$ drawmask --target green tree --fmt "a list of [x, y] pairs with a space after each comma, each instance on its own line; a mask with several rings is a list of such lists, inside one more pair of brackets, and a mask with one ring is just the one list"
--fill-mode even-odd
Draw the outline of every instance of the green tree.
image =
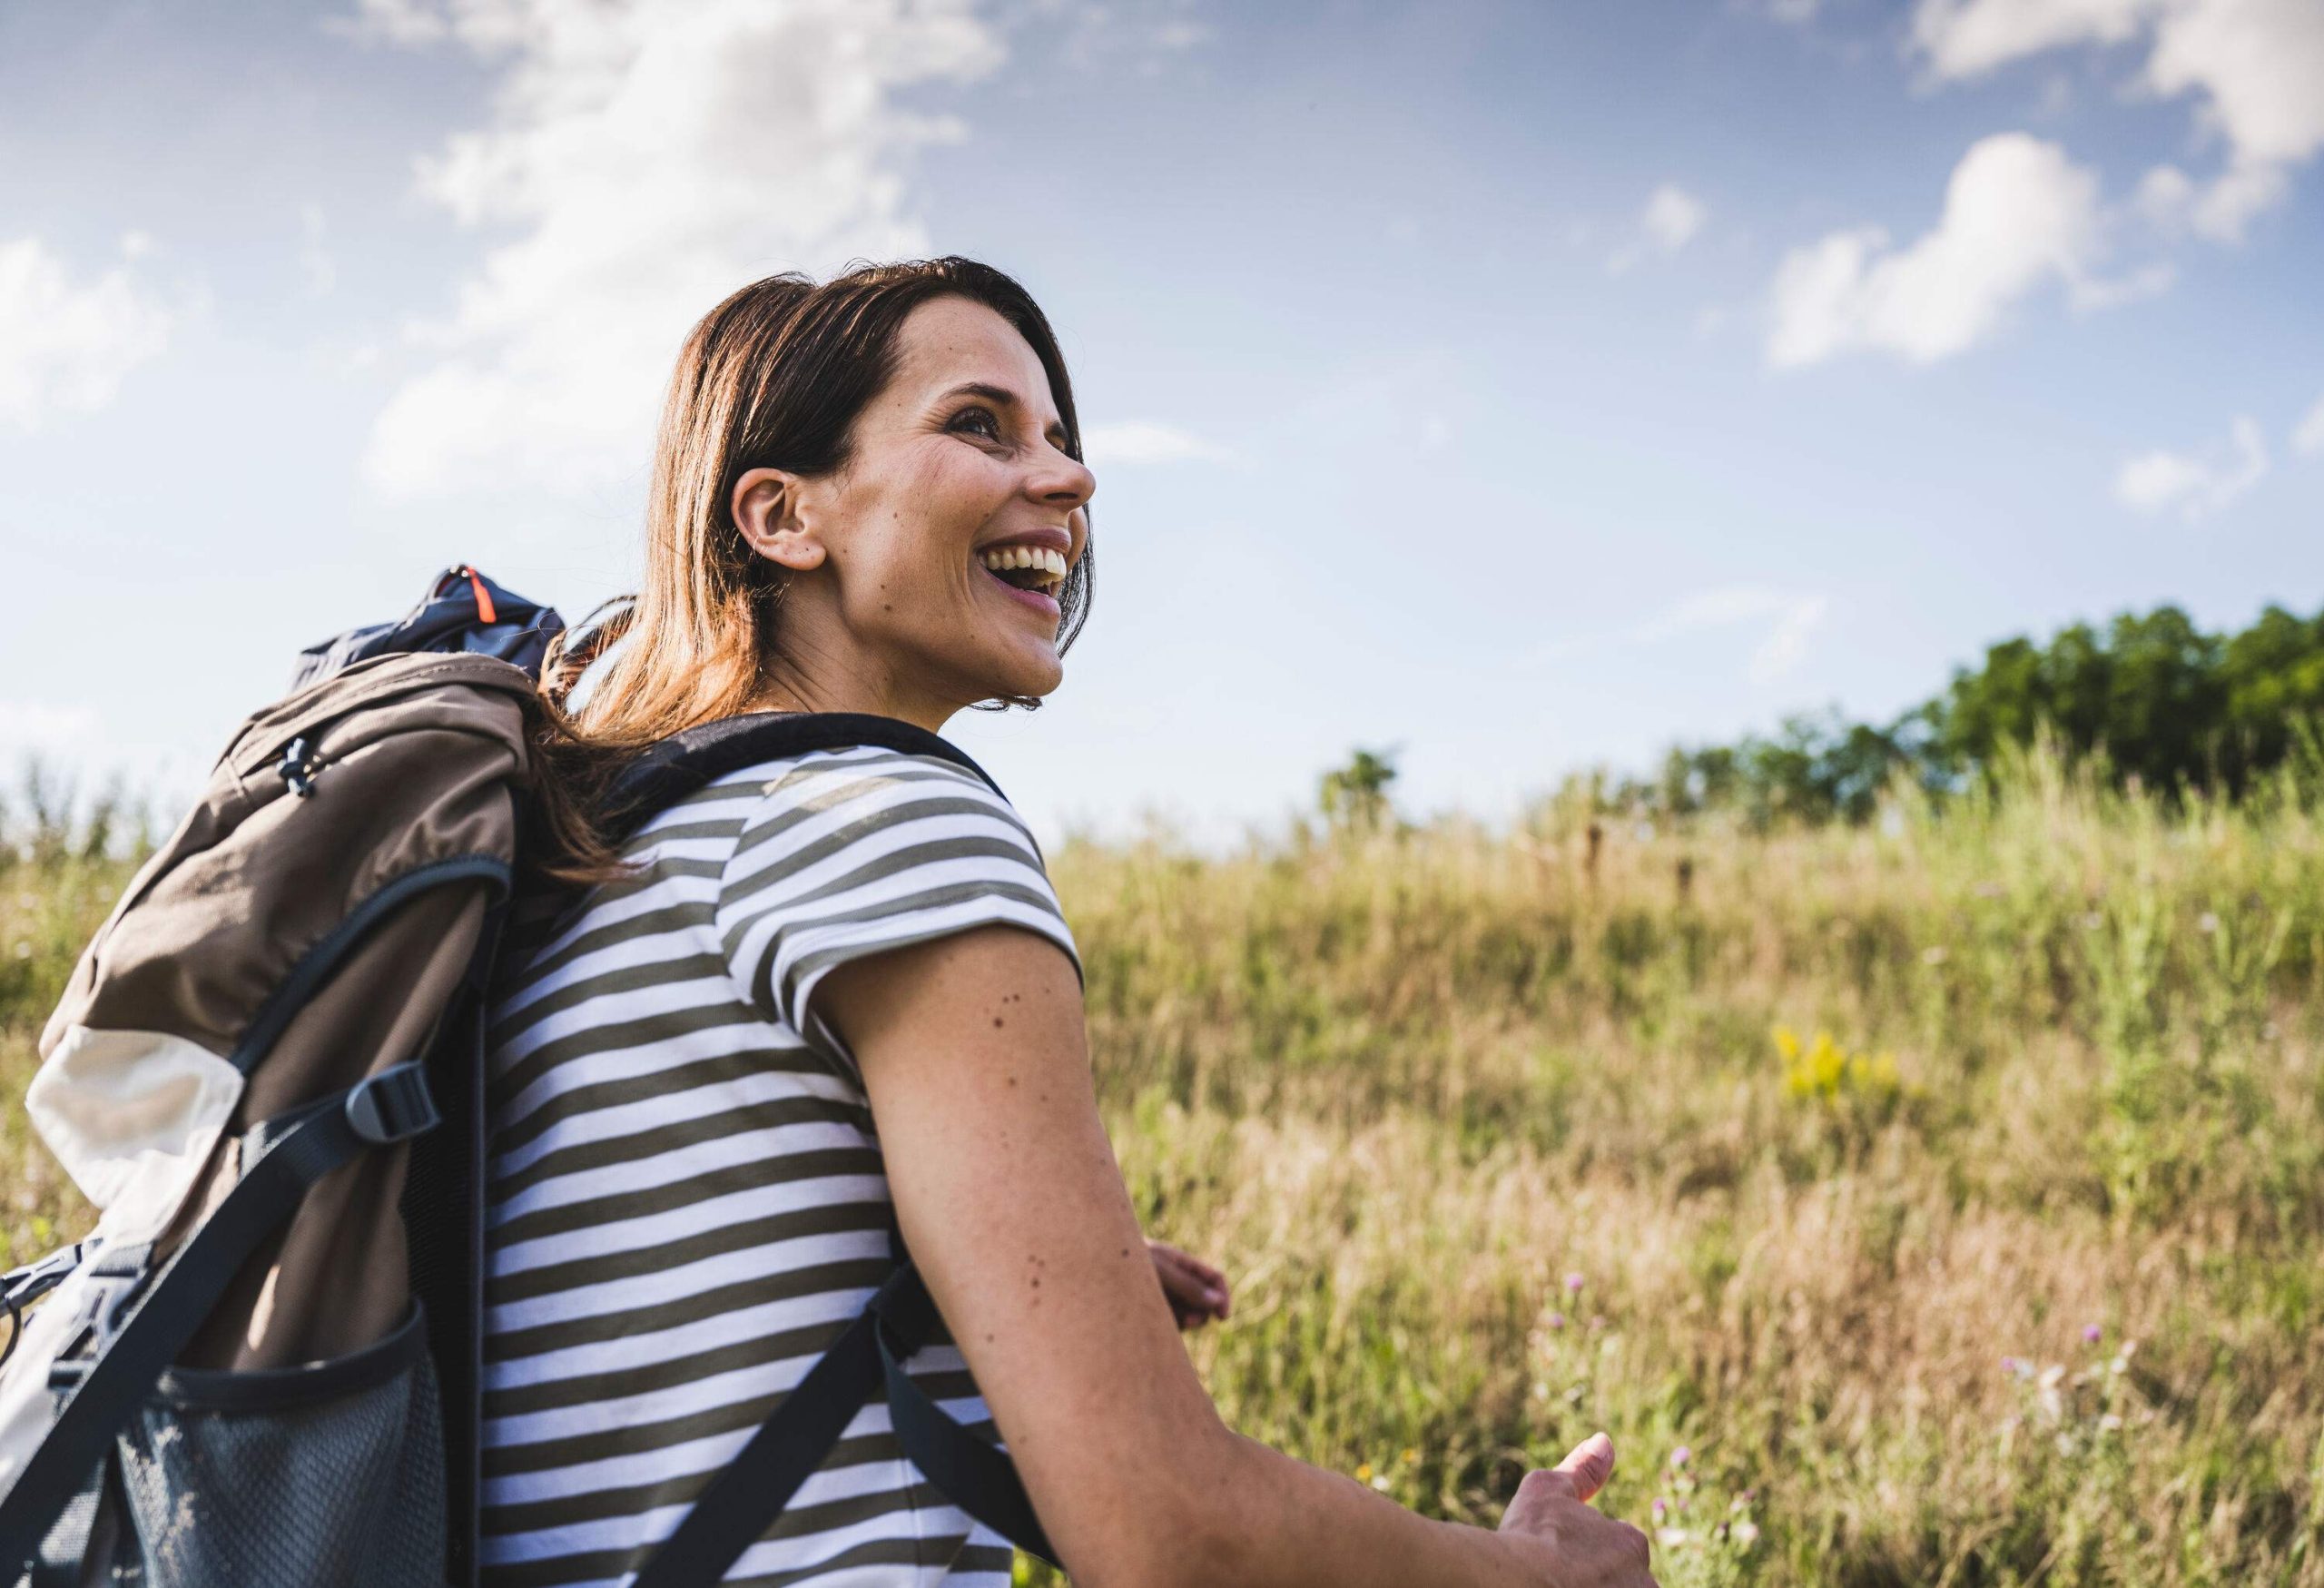
[[1327, 771], [1321, 779], [1318, 802], [1324, 815], [1336, 826], [1369, 831], [1378, 827], [1390, 812], [1386, 791], [1397, 775], [1392, 749], [1375, 751], [1357, 748], [1346, 765]]
[[2224, 695], [2224, 741], [2221, 748], [2222, 769], [2232, 793], [2240, 793], [2251, 775], [2281, 764], [2292, 752], [2299, 725], [2324, 717], [2324, 614], [2303, 619], [2272, 604], [2250, 627], [2226, 639], [2218, 666]]
[[2136, 774], [2151, 787], [2171, 790], [2210, 784], [2225, 723], [2220, 640], [2199, 630], [2180, 608], [2166, 606], [2142, 616], [2126, 614], [2114, 619], [2108, 639], [2112, 661], [2103, 744], [2119, 772]]
[[2061, 629], [2045, 646], [2021, 636], [1989, 648], [1983, 667], [1956, 673], [1945, 695], [1932, 705], [1933, 755], [1948, 772], [1962, 773], [1989, 765], [2004, 745], [2028, 744], [2046, 725], [2068, 752], [2079, 756], [2103, 750], [2118, 773], [2165, 790], [2208, 784], [2226, 721], [2221, 641], [2199, 630], [2181, 609], [2167, 605], [2144, 615], [2120, 614], [2102, 634], [2082, 623]]

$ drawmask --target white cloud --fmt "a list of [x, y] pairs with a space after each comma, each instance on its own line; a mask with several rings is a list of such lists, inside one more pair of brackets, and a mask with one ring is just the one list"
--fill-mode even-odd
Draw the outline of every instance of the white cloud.
[[1227, 456], [1225, 449], [1187, 431], [1161, 423], [1132, 420], [1088, 427], [1083, 436], [1084, 455], [1093, 469], [1113, 466], [1131, 467], [1202, 459], [1220, 459]]
[[1650, 196], [1641, 217], [1641, 228], [1647, 238], [1666, 252], [1677, 252], [1698, 233], [1707, 219], [1707, 208], [1699, 199], [1673, 184], [1666, 183], [1658, 187]]
[[1884, 350], [1918, 363], [1961, 353], [1995, 332], [2016, 302], [2048, 283], [2063, 283], [2078, 308], [2101, 308], [2135, 293], [2139, 282], [2107, 282], [2093, 275], [2105, 246], [2097, 177], [2072, 162], [2058, 146], [2019, 132], [1988, 136], [1969, 148], [1949, 179], [1943, 213], [1935, 228], [1907, 247], [1895, 247], [1884, 229], [1872, 225], [1837, 232], [1787, 253], [1774, 281], [1767, 359], [1776, 368], [1794, 368], [1856, 350]]
[[2291, 445], [2295, 450], [2304, 456], [2324, 453], [2324, 398], [2320, 398], [2296, 424], [2291, 436]]
[[2085, 43], [2119, 44], [2135, 37], [2159, 8], [2159, 0], [1920, 0], [1911, 24], [1914, 43], [1940, 77], [1957, 79], [1980, 75], [2011, 61], [2054, 48]]
[[2115, 487], [2116, 498], [2133, 510], [2150, 514], [2159, 512], [2201, 490], [2209, 478], [2209, 468], [2198, 459], [2158, 449], [2127, 461], [2118, 473]]
[[2234, 419], [2229, 440], [2193, 454], [2157, 449], [2126, 460], [2117, 474], [2114, 488], [2117, 500], [2135, 511], [2152, 516], [2175, 509], [2191, 523], [2221, 510], [2253, 488], [2266, 475], [2270, 466], [2264, 438], [2258, 423], [2248, 416]]
[[1809, 638], [1828, 614], [1829, 600], [1825, 595], [1787, 592], [1762, 586], [1748, 585], [1712, 589], [1690, 597], [1634, 630], [1632, 638], [1649, 644], [1707, 630], [1763, 623], [1766, 626], [1748, 665], [1750, 680], [1758, 686], [1772, 683], [1792, 671], [1804, 657]]
[[2182, 0], [2164, 7], [2145, 75], [2148, 85], [2167, 97], [2195, 91], [2208, 96], [2205, 117], [2225, 133], [2239, 161], [2252, 163], [2302, 162], [2324, 147], [2324, 9], [2311, 0]]
[[2324, 8], [2312, 0], [2191, 0], [2169, 7], [2159, 27], [2144, 82], [2166, 97], [2194, 91], [2206, 94], [2205, 121], [2225, 135], [2231, 153], [2225, 168], [2191, 204], [2186, 223], [2197, 233], [2217, 242], [2240, 242], [2250, 221], [2280, 203], [2290, 187], [2290, 172], [2324, 148]]
[[2177, 166], [2167, 163], [2147, 171], [2132, 201], [2134, 210], [2167, 238], [2191, 232], [2214, 242], [2240, 242], [2251, 221], [2277, 204], [2290, 189], [2287, 168], [2272, 163], [2232, 164], [2207, 184], [2199, 183]]
[[419, 168], [419, 189], [466, 224], [514, 234], [488, 250], [445, 321], [414, 327], [409, 340], [433, 360], [393, 394], [374, 427], [365, 465], [375, 484], [399, 493], [454, 488], [473, 478], [633, 477], [644, 465], [660, 391], [687, 326], [735, 287], [781, 268], [831, 269], [855, 256], [893, 257], [926, 252], [929, 240], [907, 208], [903, 166], [915, 149], [960, 135], [958, 124], [900, 108], [897, 94], [921, 84], [971, 80], [1001, 60], [999, 38], [962, 0], [363, 0], [359, 30], [404, 45], [449, 39], [503, 67], [491, 125], [457, 135]]
[[2167, 261], [2153, 261], [2114, 279], [2083, 277], [2070, 281], [2068, 291], [2069, 306], [2077, 313], [2095, 312], [2122, 307], [2161, 295], [2169, 290], [2177, 281], [2177, 267]]
[[1652, 192], [1640, 213], [1634, 236], [1607, 259], [1608, 271], [1619, 274], [1630, 269], [1649, 252], [1668, 256], [1679, 252], [1701, 232], [1709, 213], [1702, 201], [1673, 183], [1664, 182]]
[[[111, 402], [128, 371], [164, 351], [174, 315], [125, 263], [86, 281], [75, 281], [63, 261], [36, 236], [0, 243], [0, 422], [34, 431], [54, 411], [93, 411]], [[122, 240], [123, 261], [133, 261], [150, 250], [150, 240], [133, 232]]]
[[[2025, 56], [2072, 45], [2147, 43], [2150, 49], [2136, 86], [2161, 98], [2200, 95], [2201, 118], [2228, 145], [2228, 163], [2208, 185], [2200, 187], [2173, 167], [2160, 167], [2148, 180], [2172, 190], [2162, 217], [2169, 227], [2223, 242], [2240, 241], [2251, 219], [2280, 202], [2289, 189], [2289, 172], [2324, 149], [2324, 8], [2314, 0], [1919, 0], [1913, 20], [1914, 43], [1940, 79], [1969, 79]], [[2152, 213], [2155, 196], [2142, 191]]]

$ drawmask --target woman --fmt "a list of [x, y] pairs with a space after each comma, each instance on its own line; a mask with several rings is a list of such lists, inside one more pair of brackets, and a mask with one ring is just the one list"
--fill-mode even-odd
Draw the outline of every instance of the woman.
[[[499, 1588], [620, 1581], [872, 1293], [888, 1266], [891, 1208], [951, 1331], [911, 1367], [962, 1420], [997, 1423], [1062, 1562], [1083, 1584], [1645, 1583], [1644, 1535], [1586, 1506], [1613, 1462], [1602, 1435], [1521, 1484], [1499, 1533], [1437, 1523], [1230, 1433], [1216, 1415], [1172, 1327], [1226, 1314], [1225, 1281], [1206, 1265], [1143, 1240], [1095, 1107], [1074, 942], [1023, 824], [975, 776], [937, 757], [857, 748], [753, 765], [651, 820], [607, 873], [583, 826], [560, 828], [566, 874], [615, 879], [540, 905], [513, 942], [494, 1009], [483, 1535], [487, 1581]], [[544, 761], [562, 786], [585, 790], [643, 744], [742, 711], [862, 712], [938, 731], [961, 707], [1048, 695], [1089, 600], [1089, 497], [1068, 377], [1045, 317], [1014, 281], [970, 261], [951, 259], [755, 282], [711, 311], [683, 349], [658, 440], [641, 592], [620, 634], [544, 735]], [[871, 1406], [728, 1582], [1004, 1585], [1010, 1553], [921, 1481]]]

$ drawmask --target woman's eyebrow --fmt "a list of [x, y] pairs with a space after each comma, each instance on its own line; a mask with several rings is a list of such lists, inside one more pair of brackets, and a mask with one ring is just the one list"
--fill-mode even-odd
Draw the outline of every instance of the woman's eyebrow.
[[[939, 399], [940, 404], [963, 397], [977, 397], [1006, 409], [1021, 409], [1024, 405], [1016, 394], [1005, 388], [980, 381], [972, 381], [960, 384], [945, 392]], [[1068, 434], [1062, 424], [1052, 424], [1045, 434], [1061, 446]]]
[[1005, 388], [980, 381], [970, 381], [952, 388], [940, 398], [940, 402], [965, 396], [980, 397], [1001, 406], [1014, 408], [1021, 405], [1015, 394]]

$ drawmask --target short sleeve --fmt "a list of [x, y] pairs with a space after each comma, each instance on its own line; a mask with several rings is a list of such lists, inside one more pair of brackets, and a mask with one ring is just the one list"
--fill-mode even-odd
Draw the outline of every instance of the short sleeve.
[[723, 869], [714, 922], [729, 972], [756, 1010], [794, 1030], [813, 1048], [859, 1080], [852, 1053], [812, 1009], [813, 991], [824, 975], [852, 960], [990, 924], [1015, 924], [1056, 942], [1081, 975], [1078, 951], [1029, 830], [1008, 803], [973, 773], [940, 758], [866, 747], [801, 755], [772, 774]]

